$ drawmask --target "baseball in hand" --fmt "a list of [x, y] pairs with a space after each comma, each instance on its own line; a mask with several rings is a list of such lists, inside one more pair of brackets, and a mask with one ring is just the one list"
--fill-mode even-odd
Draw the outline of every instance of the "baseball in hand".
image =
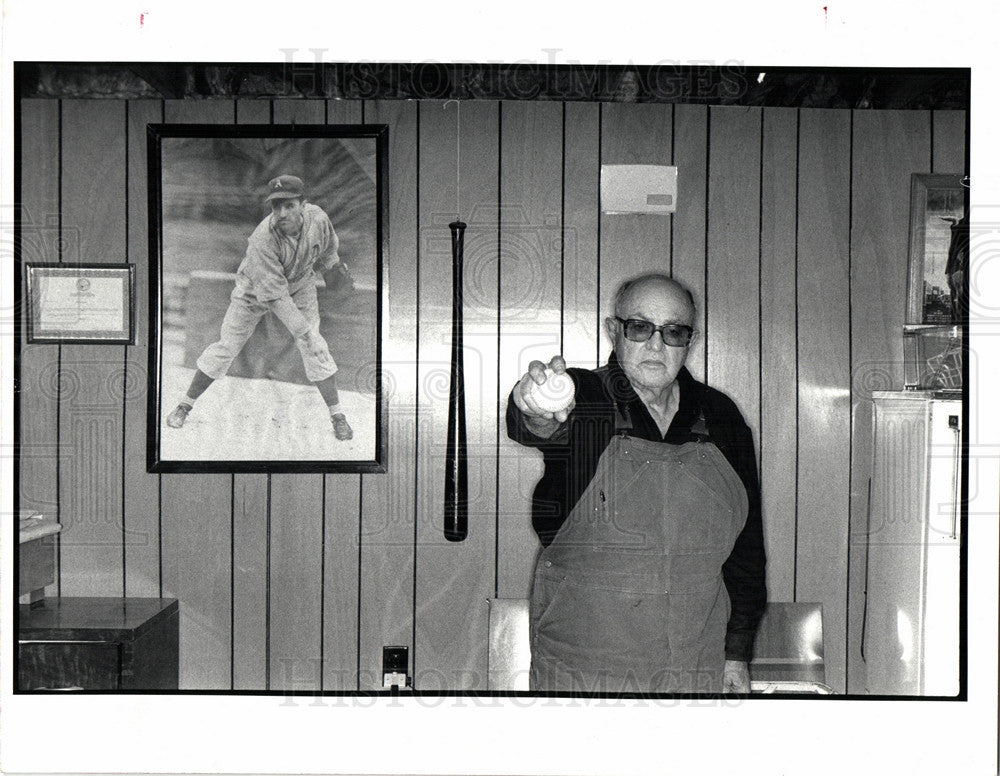
[[533, 384], [531, 390], [531, 398], [540, 409], [546, 412], [557, 412], [564, 409], [571, 404], [575, 395], [575, 386], [568, 374], [557, 374], [550, 368], [545, 368], [546, 380], [541, 384]]

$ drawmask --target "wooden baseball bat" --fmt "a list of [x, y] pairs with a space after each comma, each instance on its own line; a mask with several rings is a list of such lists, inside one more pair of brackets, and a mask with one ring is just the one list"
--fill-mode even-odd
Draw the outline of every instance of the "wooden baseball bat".
[[463, 541], [468, 533], [467, 435], [466, 430], [464, 376], [463, 337], [463, 264], [465, 223], [456, 221], [449, 224], [452, 238], [453, 268], [453, 301], [449, 409], [445, 469], [444, 520], [444, 535], [448, 541]]

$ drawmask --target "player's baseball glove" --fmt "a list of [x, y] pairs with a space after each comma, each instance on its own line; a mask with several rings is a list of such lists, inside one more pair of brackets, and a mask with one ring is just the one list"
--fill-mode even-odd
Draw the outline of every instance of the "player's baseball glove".
[[324, 279], [327, 289], [327, 294], [334, 301], [339, 301], [346, 298], [352, 294], [354, 290], [354, 281], [346, 264], [339, 262], [324, 274]]

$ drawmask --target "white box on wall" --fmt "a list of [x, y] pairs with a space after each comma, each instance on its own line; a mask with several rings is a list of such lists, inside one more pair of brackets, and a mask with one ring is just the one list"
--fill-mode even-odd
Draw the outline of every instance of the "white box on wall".
[[654, 165], [601, 165], [601, 209], [603, 213], [610, 214], [643, 213], [662, 214], [675, 212], [676, 207], [677, 185], [677, 168], [672, 166]]

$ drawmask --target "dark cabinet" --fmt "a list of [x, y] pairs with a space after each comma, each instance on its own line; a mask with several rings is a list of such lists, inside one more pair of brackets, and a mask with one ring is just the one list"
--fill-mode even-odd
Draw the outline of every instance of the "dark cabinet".
[[179, 612], [177, 599], [145, 598], [62, 597], [44, 599], [40, 606], [21, 605], [19, 609], [17, 671], [19, 691], [66, 689], [145, 691], [178, 689], [179, 641]]

